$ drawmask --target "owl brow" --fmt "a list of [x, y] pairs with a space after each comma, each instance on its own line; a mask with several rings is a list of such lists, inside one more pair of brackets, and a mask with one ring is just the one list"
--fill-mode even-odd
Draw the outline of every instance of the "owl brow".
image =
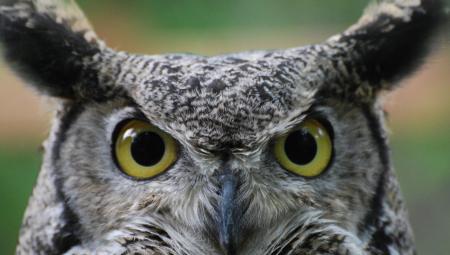
[[130, 113], [130, 117], [135, 119], [140, 120], [147, 122], [151, 122], [142, 111], [140, 107], [138, 107], [131, 105], [130, 107], [134, 108], [135, 109], [134, 111]]
[[124, 119], [135, 119], [144, 121], [150, 123], [152, 123], [149, 119], [144, 113], [143, 107], [138, 104], [133, 98], [129, 97], [127, 97], [128, 102], [124, 106], [124, 107], [128, 107], [132, 109], [128, 114], [126, 118]]

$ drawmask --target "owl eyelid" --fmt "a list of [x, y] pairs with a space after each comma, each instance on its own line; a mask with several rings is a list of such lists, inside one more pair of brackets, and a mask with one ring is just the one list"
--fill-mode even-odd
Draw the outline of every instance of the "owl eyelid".
[[[119, 115], [115, 118], [116, 120], [112, 124], [112, 128], [109, 130], [111, 142], [112, 142], [116, 134], [115, 131], [118, 129], [119, 125], [131, 120], [137, 120], [145, 122], [150, 124], [153, 125], [153, 124], [145, 115], [139, 108], [136, 104], [132, 103], [133, 104], [128, 105], [129, 111], [125, 113], [119, 113]], [[111, 117], [108, 119], [112, 119]]]
[[312, 106], [306, 111], [301, 113], [295, 117], [293, 119], [292, 123], [293, 123], [288, 130], [286, 130], [275, 136], [278, 137], [288, 134], [293, 131], [300, 125], [309, 119], [314, 119], [321, 123], [327, 130], [329, 134], [332, 141], [334, 141], [334, 137], [335, 135], [333, 126], [329, 118], [327, 118], [325, 113], [317, 108], [317, 106]]
[[328, 133], [332, 142], [334, 143], [335, 134], [333, 126], [331, 122], [328, 118], [325, 117], [323, 113], [316, 112], [307, 117], [316, 120], [324, 126]]

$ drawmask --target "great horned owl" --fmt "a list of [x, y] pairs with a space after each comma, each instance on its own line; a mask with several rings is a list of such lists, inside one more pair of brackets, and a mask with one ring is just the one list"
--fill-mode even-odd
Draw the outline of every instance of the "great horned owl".
[[45, 157], [38, 181], [25, 214], [17, 248], [17, 254], [323, 254], [414, 254], [414, 242], [394, 172], [391, 166], [380, 99], [382, 92], [393, 90], [397, 81], [413, 71], [426, 54], [430, 38], [444, 20], [443, 6], [439, 0], [387, 0], [372, 4], [360, 20], [346, 31], [320, 44], [283, 50], [257, 51], [210, 57], [182, 54], [143, 56], [114, 51], [99, 40], [73, 0], [0, 0], [0, 38], [5, 56], [16, 72], [38, 90], [57, 101], [58, 105], [50, 135], [45, 144]]

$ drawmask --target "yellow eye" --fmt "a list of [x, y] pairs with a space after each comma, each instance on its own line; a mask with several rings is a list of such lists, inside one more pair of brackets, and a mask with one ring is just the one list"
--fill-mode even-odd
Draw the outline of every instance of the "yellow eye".
[[275, 143], [274, 150], [275, 157], [280, 164], [282, 166], [289, 171], [304, 177], [314, 177], [320, 175], [326, 168], [331, 160], [333, 148], [331, 139], [325, 127], [319, 122], [313, 119], [306, 119], [300, 126], [289, 133], [278, 138]]
[[177, 158], [177, 144], [172, 137], [146, 122], [133, 119], [121, 124], [116, 132], [114, 147], [113, 149], [116, 161], [120, 169], [127, 175], [140, 180], [144, 179], [148, 179], [157, 175], [165, 171], [174, 163]]

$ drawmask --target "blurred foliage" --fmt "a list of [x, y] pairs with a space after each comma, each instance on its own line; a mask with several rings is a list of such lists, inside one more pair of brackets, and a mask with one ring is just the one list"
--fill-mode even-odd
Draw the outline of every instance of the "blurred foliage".
[[13, 144], [10, 145], [0, 144], [0, 195], [2, 207], [0, 214], [0, 254], [13, 254], [14, 249], [17, 241], [18, 233], [24, 211], [33, 186], [36, 181], [38, 171], [40, 166], [41, 156], [36, 147], [31, 145], [18, 147]]
[[450, 151], [450, 135], [449, 130], [430, 130], [408, 135], [397, 134], [392, 137], [392, 150], [394, 163], [399, 179], [403, 193], [405, 197], [416, 238], [418, 254], [443, 255], [448, 254], [448, 240], [450, 240], [450, 161], [449, 153]]
[[240, 29], [285, 27], [314, 25], [314, 26], [349, 23], [357, 19], [368, 2], [359, 0], [346, 0], [344, 5], [342, 1], [316, 0], [230, 0], [225, 1], [215, 0], [181, 0], [177, 1], [157, 0], [140, 0], [124, 1], [98, 0], [94, 1], [79, 0], [81, 6], [101, 12], [101, 8], [112, 5], [116, 9], [131, 13], [140, 26], [149, 26], [166, 31], [171, 30], [199, 30], [203, 31], [214, 30]]

